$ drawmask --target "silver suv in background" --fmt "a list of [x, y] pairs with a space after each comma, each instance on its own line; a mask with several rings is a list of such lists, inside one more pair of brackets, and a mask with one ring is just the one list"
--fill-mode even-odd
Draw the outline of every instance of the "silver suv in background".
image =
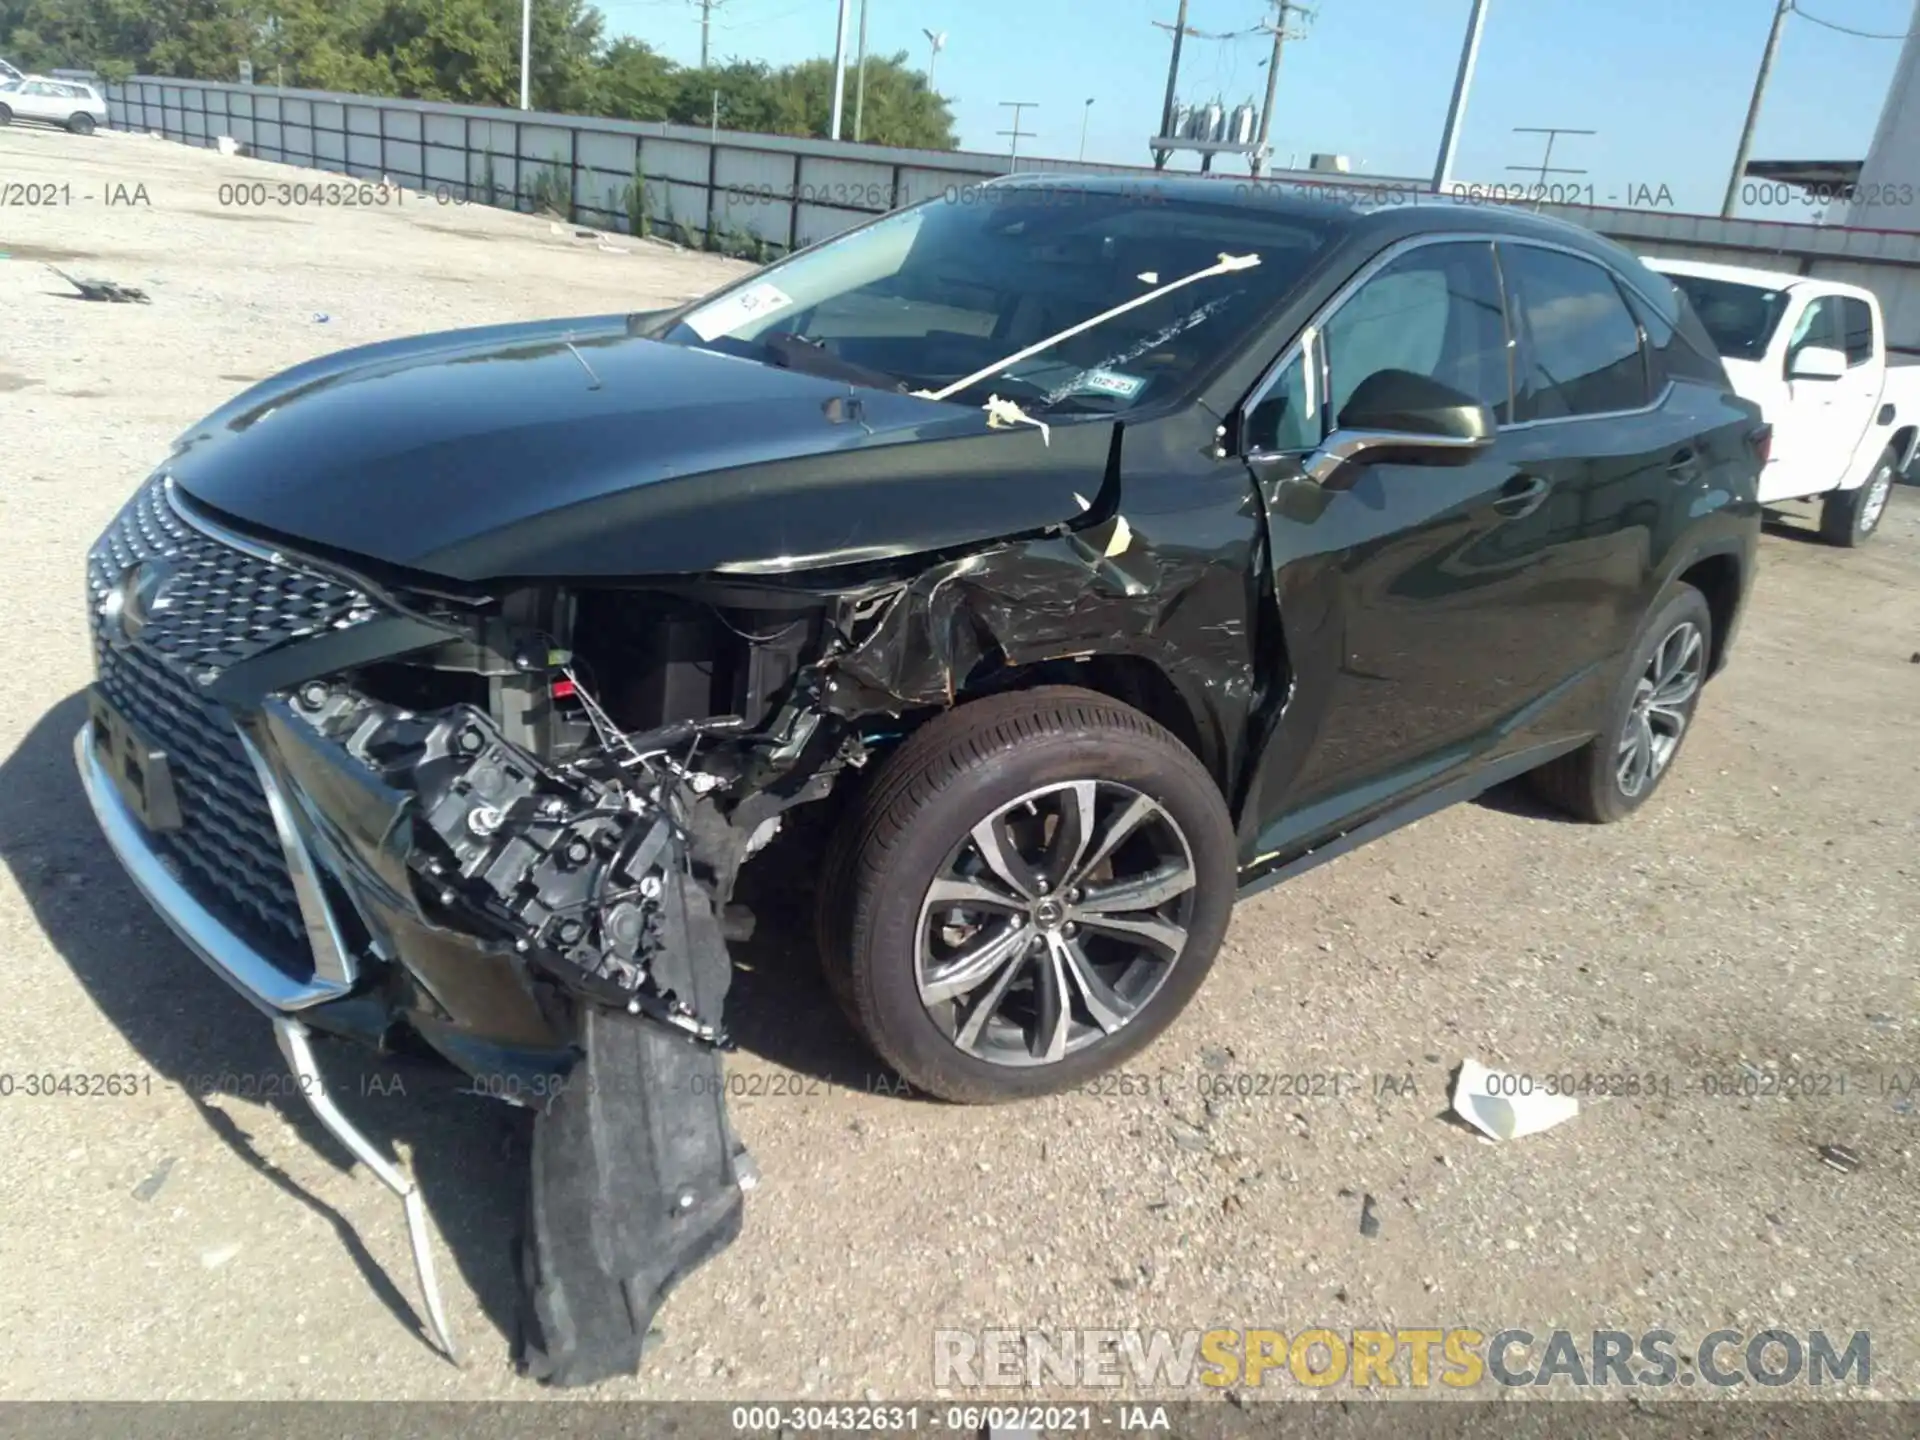
[[100, 93], [92, 85], [82, 82], [30, 75], [0, 80], [0, 126], [18, 119], [59, 125], [77, 134], [86, 135], [108, 122], [107, 106]]

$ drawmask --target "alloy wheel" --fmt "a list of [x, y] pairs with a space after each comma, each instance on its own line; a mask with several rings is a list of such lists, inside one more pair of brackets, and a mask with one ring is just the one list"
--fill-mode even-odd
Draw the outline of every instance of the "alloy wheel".
[[1876, 528], [1889, 501], [1893, 483], [1893, 465], [1883, 462], [1868, 483], [1868, 491], [1863, 500], [1858, 524], [1860, 532], [1864, 535], [1872, 532]]
[[1686, 728], [1704, 676], [1706, 643], [1699, 627], [1689, 620], [1673, 628], [1654, 650], [1636, 686], [1634, 698], [1618, 744], [1616, 774], [1621, 793], [1632, 800], [1649, 791], [1671, 761]]
[[1082, 780], [1044, 786], [1003, 805], [973, 827], [938, 871], [922, 903], [916, 937], [915, 972], [921, 1001], [938, 1028], [964, 1053], [992, 1063], [1014, 1066], [1052, 1064], [1123, 1029], [1152, 1001], [1186, 947], [1198, 877], [1190, 845], [1172, 815], [1151, 797], [1121, 782]]

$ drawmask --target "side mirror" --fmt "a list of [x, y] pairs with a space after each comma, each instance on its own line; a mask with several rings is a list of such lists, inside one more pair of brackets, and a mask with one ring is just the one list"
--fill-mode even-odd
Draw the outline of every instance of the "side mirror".
[[1848, 368], [1845, 354], [1841, 351], [1821, 346], [1806, 346], [1794, 353], [1789, 362], [1787, 378], [1821, 381], [1831, 381], [1843, 378]]
[[1403, 370], [1386, 370], [1374, 373], [1361, 383], [1337, 418], [1336, 428], [1304, 466], [1309, 476], [1324, 485], [1349, 464], [1390, 463], [1459, 466], [1467, 464], [1493, 446], [1498, 424], [1489, 408], [1475, 398], [1431, 378]]

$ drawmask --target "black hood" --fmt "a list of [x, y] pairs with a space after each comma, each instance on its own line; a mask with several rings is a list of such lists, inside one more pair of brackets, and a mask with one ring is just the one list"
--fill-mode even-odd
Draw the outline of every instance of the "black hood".
[[1111, 457], [1112, 421], [1052, 425], [1050, 442], [1031, 426], [990, 429], [980, 408], [918, 399], [631, 335], [625, 316], [466, 330], [374, 345], [309, 362], [252, 388], [183, 434], [168, 468], [189, 495], [242, 522], [318, 547], [461, 580], [771, 571], [916, 553], [1026, 532], [1076, 518], [1098, 491]]

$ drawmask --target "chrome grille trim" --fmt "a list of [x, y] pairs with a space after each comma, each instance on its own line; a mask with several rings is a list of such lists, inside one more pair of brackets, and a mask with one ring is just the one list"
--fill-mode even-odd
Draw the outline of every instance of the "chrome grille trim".
[[256, 1005], [271, 1012], [298, 1010], [338, 998], [347, 992], [348, 984], [318, 975], [304, 980], [290, 975], [229, 926], [174, 874], [151, 848], [145, 830], [127, 809], [99, 760], [91, 721], [86, 723], [75, 736], [75, 761], [86, 793], [105, 839], [135, 884], [165, 922], [199, 958]]
[[[150, 833], [123, 807], [116, 793], [96, 794], [98, 759], [81, 760], [103, 829], [142, 888], [198, 953], [268, 1006], [287, 1009], [345, 992], [356, 978], [355, 956], [330, 910], [319, 864], [302, 835], [299, 803], [282, 790], [273, 767], [231, 711], [207, 697], [202, 688], [226, 669], [303, 638], [372, 620], [384, 607], [347, 578], [230, 530], [196, 511], [164, 471], [135, 493], [88, 553], [88, 584], [99, 690], [113, 707], [168, 756], [181, 812], [180, 828]], [[160, 576], [142, 608], [139, 628], [123, 624], [136, 578]], [[278, 978], [262, 983], [260, 966]], [[235, 979], [235, 965], [254, 979]]]

